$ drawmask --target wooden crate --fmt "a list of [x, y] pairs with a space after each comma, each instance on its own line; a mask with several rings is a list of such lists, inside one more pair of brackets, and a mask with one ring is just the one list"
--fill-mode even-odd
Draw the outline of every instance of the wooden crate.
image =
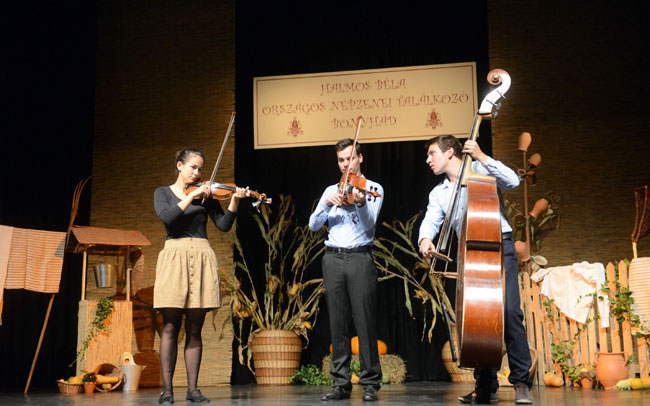
[[[542, 384], [544, 372], [554, 371], [560, 374], [561, 370], [552, 357], [552, 340], [574, 341], [572, 365], [577, 366], [581, 364], [596, 366], [597, 352], [625, 352], [627, 357], [634, 354], [634, 359], [629, 368], [630, 377], [639, 376], [650, 376], [650, 368], [648, 364], [650, 346], [646, 337], [637, 338], [627, 319], [620, 323], [610, 315], [610, 328], [600, 328], [600, 321], [594, 318], [598, 313], [596, 299], [585, 324], [578, 323], [559, 312], [555, 304], [545, 305], [548, 299], [541, 294], [541, 285], [531, 280], [528, 273], [522, 272], [520, 276], [520, 292], [529, 342], [534, 343], [538, 353], [538, 361], [535, 383]], [[616, 269], [618, 265], [618, 281], [621, 288], [628, 288], [628, 271], [626, 263], [622, 261], [617, 264], [609, 263], [606, 267], [606, 276], [611, 297], [615, 295], [617, 277]], [[565, 384], [571, 385], [565, 375]], [[553, 317], [549, 317], [548, 306]]]
[[[78, 375], [87, 370], [94, 370], [97, 366], [105, 363], [119, 365], [120, 360], [123, 352], [131, 352], [132, 344], [132, 302], [122, 301], [114, 301], [114, 307], [113, 311], [107, 320], [107, 328], [103, 330], [91, 340], [83, 358], [77, 364], [76, 374]], [[77, 352], [81, 347], [88, 334], [88, 329], [94, 317], [98, 300], [83, 300], [79, 302]]]

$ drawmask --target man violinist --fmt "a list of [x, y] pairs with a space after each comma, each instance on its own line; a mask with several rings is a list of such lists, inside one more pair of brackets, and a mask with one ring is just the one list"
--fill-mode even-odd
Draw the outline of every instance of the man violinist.
[[[325, 244], [327, 248], [322, 261], [323, 276], [329, 315], [332, 346], [332, 358], [330, 374], [333, 384], [332, 390], [320, 399], [324, 401], [348, 399], [352, 390], [350, 365], [351, 359], [351, 333], [348, 328], [352, 316], [359, 341], [360, 369], [360, 383], [364, 388], [363, 401], [377, 401], [382, 378], [376, 335], [376, 298], [377, 272], [371, 252], [377, 218], [382, 204], [383, 189], [381, 185], [366, 179], [366, 190], [373, 190], [379, 193], [379, 197], [368, 197], [363, 190], [342, 188], [337, 184], [327, 187], [309, 220], [309, 226], [312, 231], [317, 231], [327, 222], [329, 226], [329, 233]], [[339, 169], [344, 175], [349, 169], [351, 175], [361, 177], [360, 164], [364, 161], [358, 143], [353, 154], [354, 141], [346, 137], [335, 145]]]
[[[471, 170], [476, 173], [495, 177], [498, 188], [509, 190], [516, 188], [520, 182], [516, 173], [511, 169], [483, 153], [475, 141], [467, 140], [463, 147], [456, 137], [449, 135], [442, 135], [431, 139], [426, 143], [427, 163], [435, 175], [446, 175], [444, 181], [435, 186], [429, 195], [427, 210], [419, 231], [419, 250], [425, 257], [432, 257], [435, 250], [433, 239], [439, 232], [447, 211], [462, 163], [462, 153], [469, 154], [473, 159]], [[501, 195], [499, 192], [505, 276], [504, 335], [510, 370], [509, 380], [515, 387], [515, 404], [531, 404], [532, 400], [529, 391], [532, 383], [529, 378], [529, 372], [531, 361], [520, 303], [518, 276], [518, 260], [512, 237], [512, 229], [508, 222]], [[475, 391], [458, 399], [463, 403], [494, 403], [498, 401], [496, 394], [498, 383], [495, 369], [475, 369], [474, 374], [476, 381]], [[457, 236], [460, 235], [464, 212], [458, 210], [455, 218], [449, 220]], [[460, 197], [462, 202], [467, 199], [466, 188], [463, 188], [463, 193]]]

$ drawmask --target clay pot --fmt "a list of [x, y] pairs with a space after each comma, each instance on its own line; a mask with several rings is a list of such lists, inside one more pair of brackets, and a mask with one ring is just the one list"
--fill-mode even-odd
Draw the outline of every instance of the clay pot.
[[526, 243], [522, 241], [516, 241], [514, 245], [515, 245], [515, 249], [521, 262], [525, 262], [529, 260], [531, 258], [530, 253], [528, 247]]
[[537, 200], [533, 208], [530, 212], [530, 216], [536, 218], [547, 210], [549, 203], [547, 199], [542, 198], [538, 200]]
[[593, 382], [591, 378], [581, 378], [581, 384], [582, 388], [587, 389], [591, 389], [593, 386]]
[[519, 138], [518, 142], [519, 146], [518, 145], [518, 150], [523, 151], [527, 151], [528, 147], [530, 144], [532, 140], [531, 134], [528, 132], [522, 132]]
[[596, 374], [598, 379], [605, 389], [613, 389], [618, 381], [628, 378], [628, 368], [625, 361], [625, 353], [621, 352], [611, 352], [613, 353], [598, 352], [598, 360], [596, 366]]
[[531, 165], [531, 169], [533, 169], [537, 167], [541, 162], [541, 155], [538, 153], [534, 153], [536, 154], [531, 155], [529, 159], [529, 164]]
[[95, 391], [96, 383], [94, 382], [84, 382], [84, 392], [87, 394], [91, 394]]

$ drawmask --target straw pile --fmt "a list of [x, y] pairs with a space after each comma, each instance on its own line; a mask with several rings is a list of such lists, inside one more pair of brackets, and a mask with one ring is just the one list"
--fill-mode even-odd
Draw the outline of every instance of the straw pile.
[[[390, 383], [403, 383], [406, 375], [406, 366], [404, 361], [398, 355], [392, 354], [387, 354], [385, 355], [380, 355], [380, 363], [383, 374], [390, 376]], [[331, 365], [331, 356], [327, 355], [323, 359], [322, 371], [328, 376], [329, 376]], [[359, 362], [359, 355], [352, 355], [352, 360], [358, 362]]]

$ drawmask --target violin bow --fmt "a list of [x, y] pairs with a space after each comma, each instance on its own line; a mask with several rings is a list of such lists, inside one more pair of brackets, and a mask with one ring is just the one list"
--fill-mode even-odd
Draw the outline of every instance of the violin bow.
[[[234, 122], [236, 113], [233, 110], [230, 120], [228, 128], [219, 154], [209, 182], [210, 188], [215, 178], [227, 144]], [[204, 197], [202, 200], [201, 204], [203, 204], [206, 198]]]

